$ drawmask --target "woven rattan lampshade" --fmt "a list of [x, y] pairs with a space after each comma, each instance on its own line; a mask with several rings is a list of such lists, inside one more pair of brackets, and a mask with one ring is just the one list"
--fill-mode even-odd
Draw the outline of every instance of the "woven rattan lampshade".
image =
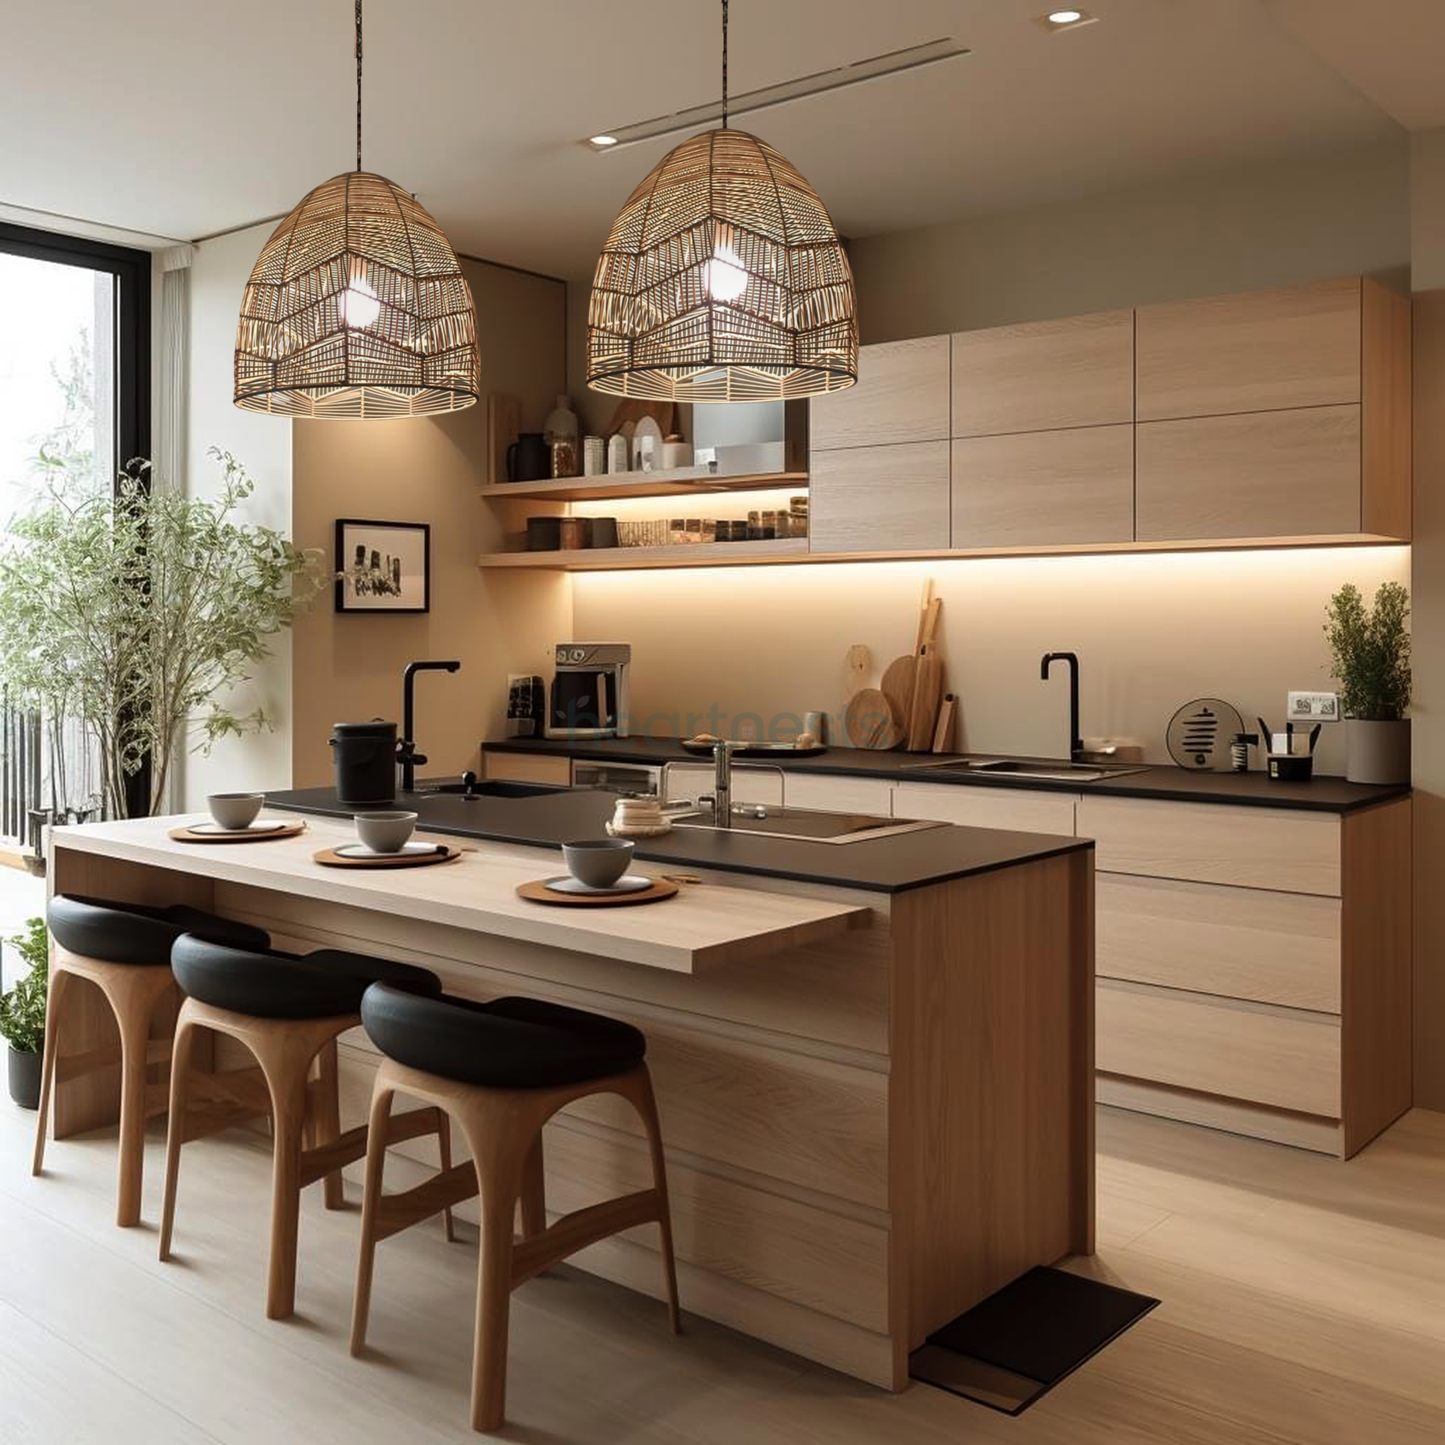
[[694, 402], [737, 402], [799, 397], [843, 389], [857, 381], [858, 341], [855, 292], [848, 260], [823, 202], [787, 159], [756, 136], [722, 127], [691, 138], [673, 149], [634, 190], [615, 221], [596, 268], [590, 304], [587, 384], [598, 391], [624, 396]]
[[412, 196], [384, 177], [359, 170], [338, 175], [312, 190], [277, 227], [260, 254], [243, 296], [235, 349], [235, 405], [246, 409], [296, 417], [378, 418], [422, 415], [462, 409], [478, 401], [480, 383], [475, 308], [457, 259], [441, 228]]

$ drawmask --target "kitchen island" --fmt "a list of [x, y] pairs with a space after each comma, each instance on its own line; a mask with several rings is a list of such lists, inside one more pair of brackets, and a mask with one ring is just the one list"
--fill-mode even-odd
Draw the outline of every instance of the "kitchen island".
[[[478, 998], [520, 992], [628, 1019], [646, 1032], [667, 1152], [683, 1307], [880, 1386], [903, 1388], [909, 1353], [933, 1330], [1030, 1266], [1093, 1250], [1093, 860], [1088, 840], [946, 826], [846, 845], [680, 831], [638, 849], [643, 871], [690, 874], [677, 897], [641, 908], [559, 909], [520, 900], [515, 885], [562, 871], [557, 841], [598, 832], [612, 799], [576, 792], [543, 798], [419, 799], [424, 823], [470, 838], [457, 862], [427, 868], [360, 872], [322, 868], [312, 855], [352, 834], [322, 794], [278, 796], [313, 815], [301, 837], [209, 847], [170, 840], [179, 817], [55, 829], [51, 846], [51, 887], [60, 891], [155, 903], [186, 902], [267, 927], [281, 948], [345, 947], [418, 962], [440, 973], [448, 990]], [[545, 1136], [548, 1208], [557, 1214], [641, 1185], [648, 1163], [638, 1124], [618, 1099], [581, 1100], [549, 1124]], [[657, 1289], [651, 1230], [592, 1245], [575, 1263], [650, 1294]], [[57, 1134], [92, 1128], [114, 1117], [114, 1080], [103, 1073], [57, 1085]], [[341, 1040], [344, 1127], [364, 1120], [376, 1055], [359, 1030]], [[106, 1046], [107, 1019], [82, 1010], [61, 1042], [62, 1054]], [[387, 1178], [399, 1189], [436, 1164], [421, 1140], [402, 1145]], [[216, 1068], [249, 1063], [218, 1049]]]

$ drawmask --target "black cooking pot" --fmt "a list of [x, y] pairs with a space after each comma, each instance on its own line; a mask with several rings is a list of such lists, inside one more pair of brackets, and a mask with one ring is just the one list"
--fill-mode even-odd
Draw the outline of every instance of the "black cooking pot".
[[396, 766], [398, 755], [397, 723], [376, 719], [368, 722], [334, 724], [329, 742], [334, 756], [337, 801], [344, 806], [363, 807], [389, 807], [394, 804], [396, 795]]

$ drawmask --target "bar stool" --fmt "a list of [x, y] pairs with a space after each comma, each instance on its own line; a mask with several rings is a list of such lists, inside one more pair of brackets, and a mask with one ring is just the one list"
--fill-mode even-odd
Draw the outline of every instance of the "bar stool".
[[[171, 1059], [171, 1040], [149, 1038], [157, 1006], [176, 987], [169, 960], [173, 942], [188, 930], [241, 946], [268, 946], [266, 932], [186, 906], [160, 908], [57, 893], [47, 905], [47, 921], [54, 944], [51, 957], [41, 1089], [32, 1172], [42, 1174], [52, 1089], [57, 1076], [63, 1084], [120, 1064], [120, 1116], [116, 1224], [126, 1228], [139, 1223], [143, 1181], [145, 1128], [147, 1119], [166, 1110], [164, 1082], [148, 1089], [148, 1068]], [[98, 987], [114, 1017], [120, 1039], [114, 1044], [59, 1057], [59, 1036], [76, 979]]]
[[[294, 1313], [300, 1195], [305, 1186], [324, 1178], [326, 1208], [342, 1207], [341, 1169], [367, 1152], [367, 1125], [340, 1133], [336, 1037], [359, 1024], [359, 1005], [368, 986], [383, 979], [398, 990], [438, 995], [442, 986], [433, 973], [415, 966], [340, 950], [324, 949], [298, 956], [263, 947], [237, 948], [186, 933], [172, 947], [172, 968], [187, 996], [177, 1019], [171, 1080], [166, 1172], [159, 1255], [162, 1262], [170, 1258], [181, 1146], [247, 1119], [270, 1114], [273, 1138], [271, 1226], [266, 1317], [283, 1320]], [[257, 1061], [257, 1067], [218, 1075], [199, 1075], [190, 1067], [196, 1034], [205, 1028], [242, 1043]], [[443, 1111], [429, 1107], [396, 1116], [385, 1129], [386, 1143], [436, 1133], [443, 1172], [451, 1168], [449, 1132]], [[229, 1100], [191, 1105], [196, 1086], [212, 1080], [226, 1087]], [[448, 1240], [453, 1237], [450, 1210], [444, 1220]], [[308, 1079], [314, 1062], [319, 1078]]]
[[[642, 1033], [629, 1025], [573, 1008], [512, 996], [481, 1003], [453, 996], [421, 997], [378, 982], [366, 991], [360, 1010], [367, 1033], [384, 1056], [374, 1085], [351, 1350], [357, 1356], [365, 1344], [376, 1243], [423, 1219], [481, 1193], [481, 1234], [471, 1401], [471, 1425], [478, 1431], [496, 1430], [504, 1419], [510, 1292], [519, 1284], [591, 1243], [646, 1222], [659, 1223], [671, 1329], [679, 1329], [678, 1299], [663, 1151]], [[654, 1186], [567, 1214], [547, 1226], [541, 1129], [550, 1117], [576, 1098], [615, 1092], [637, 1109], [648, 1139]], [[471, 1147], [472, 1159], [400, 1194], [382, 1194], [388, 1117], [397, 1091], [426, 1101], [455, 1118]], [[514, 1243], [513, 1220], [520, 1199], [524, 1237]]]

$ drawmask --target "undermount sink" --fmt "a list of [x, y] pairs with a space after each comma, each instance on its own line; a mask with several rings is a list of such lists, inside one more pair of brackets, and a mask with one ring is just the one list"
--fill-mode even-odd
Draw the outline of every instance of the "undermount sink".
[[901, 819], [872, 815], [828, 812], [767, 805], [740, 805], [733, 806], [727, 829], [720, 829], [712, 811], [703, 808], [670, 816], [674, 827], [728, 831], [741, 834], [834, 844], [856, 843], [941, 826], [938, 822]]
[[904, 765], [910, 769], [933, 769], [938, 771], [989, 777], [1088, 782], [1138, 773], [1148, 770], [1144, 764], [1119, 764], [1042, 759], [965, 756], [966, 757], [937, 759]]
[[523, 783], [499, 780], [481, 780], [469, 785], [462, 782], [448, 782], [433, 784], [419, 784], [414, 791], [418, 795], [448, 795], [469, 798], [524, 798], [562, 791], [561, 785]]

